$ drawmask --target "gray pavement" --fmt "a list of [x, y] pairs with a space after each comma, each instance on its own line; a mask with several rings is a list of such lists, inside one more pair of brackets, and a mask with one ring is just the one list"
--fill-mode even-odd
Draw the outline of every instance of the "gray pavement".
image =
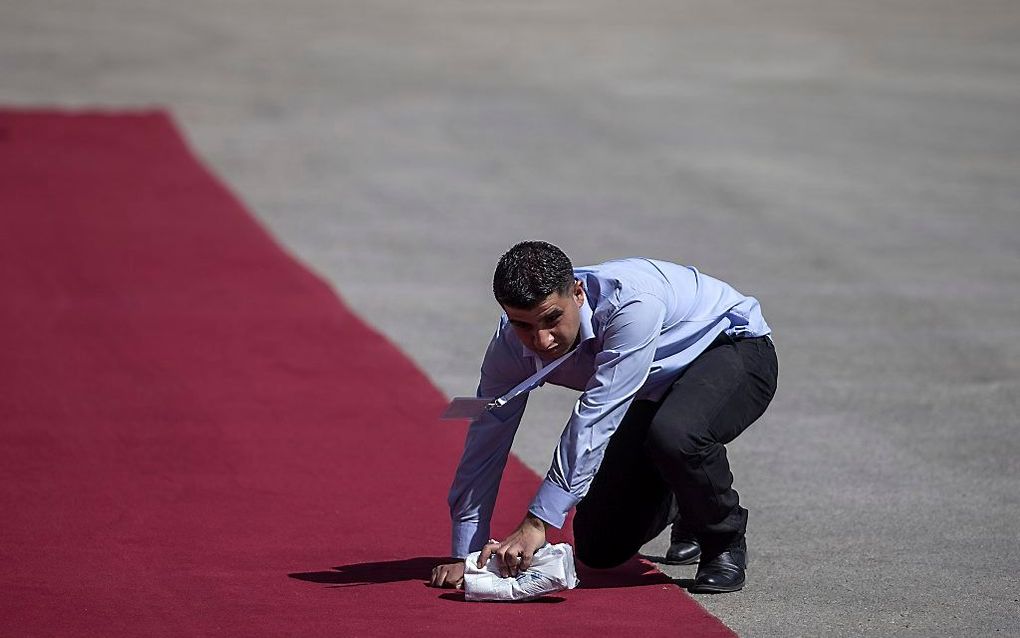
[[[780, 349], [780, 390], [768, 414], [731, 446], [737, 486], [751, 512], [749, 585], [743, 592], [697, 599], [743, 636], [1020, 635], [1020, 434], [1020, 3], [1003, 1], [570, 2], [421, 2], [42, 0], [0, 0], [0, 104], [132, 107], [163, 104], [176, 114], [197, 150], [293, 253], [336, 286], [351, 304], [406, 351], [449, 394], [469, 392], [498, 311], [488, 295], [491, 268], [501, 251], [521, 238], [544, 238], [562, 245], [579, 265], [617, 256], [644, 255], [694, 264], [760, 299]], [[545, 388], [535, 397], [514, 449], [535, 471], [544, 472], [572, 396]], [[661, 538], [645, 549], [653, 556], [665, 548]], [[668, 570], [685, 579], [693, 567]]]

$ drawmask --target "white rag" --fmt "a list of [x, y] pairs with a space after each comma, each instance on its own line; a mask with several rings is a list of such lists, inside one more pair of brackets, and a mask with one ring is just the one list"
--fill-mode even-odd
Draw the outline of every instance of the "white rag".
[[575, 570], [572, 547], [567, 542], [554, 545], [547, 544], [535, 552], [531, 566], [516, 577], [501, 577], [499, 568], [498, 557], [494, 553], [483, 568], [477, 568], [477, 562], [480, 552], [474, 552], [465, 559], [464, 587], [466, 601], [522, 601], [529, 600], [562, 590], [575, 588], [578, 583]]

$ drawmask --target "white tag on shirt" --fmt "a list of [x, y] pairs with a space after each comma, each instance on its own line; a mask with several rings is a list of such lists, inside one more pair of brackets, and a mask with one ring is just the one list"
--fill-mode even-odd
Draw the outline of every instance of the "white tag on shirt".
[[455, 397], [439, 418], [446, 420], [461, 419], [476, 419], [489, 409], [495, 407], [501, 407], [518, 396], [531, 391], [543, 382], [546, 377], [572, 355], [577, 349], [568, 352], [547, 365], [500, 397], [494, 398]]
[[443, 420], [468, 419], [474, 420], [486, 411], [493, 402], [494, 398], [455, 397], [440, 416]]

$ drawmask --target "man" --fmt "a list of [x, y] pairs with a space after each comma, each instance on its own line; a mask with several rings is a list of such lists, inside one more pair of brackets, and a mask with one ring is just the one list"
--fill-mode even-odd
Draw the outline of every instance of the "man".
[[[690, 267], [646, 259], [624, 259], [575, 270], [561, 249], [541, 241], [517, 243], [500, 258], [494, 274], [493, 292], [504, 313], [482, 363], [477, 397], [500, 397], [542, 369], [542, 381], [582, 391], [558, 443], [551, 467], [519, 526], [501, 541], [489, 540], [489, 523], [505, 463], [528, 397], [526, 391], [472, 421], [449, 496], [453, 529], [453, 556], [461, 558], [480, 549], [479, 567], [495, 553], [504, 575], [514, 576], [529, 567], [534, 552], [545, 544], [547, 527], [561, 527], [570, 509], [577, 506], [573, 525], [576, 557], [591, 568], [609, 568], [623, 563], [679, 516], [683, 531], [674, 530], [673, 557], [700, 563], [691, 592], [729, 592], [742, 588], [745, 580], [747, 511], [739, 505], [724, 447], [762, 414], [775, 392], [777, 369], [775, 351], [757, 301]], [[459, 585], [463, 577], [463, 562], [437, 565], [430, 581], [433, 586]]]

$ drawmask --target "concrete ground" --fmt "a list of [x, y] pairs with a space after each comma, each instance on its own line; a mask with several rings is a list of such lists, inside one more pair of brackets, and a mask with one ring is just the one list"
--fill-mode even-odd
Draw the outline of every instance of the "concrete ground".
[[[730, 447], [738, 488], [751, 511], [749, 584], [743, 592], [697, 599], [745, 636], [1020, 635], [1020, 436], [1020, 5], [1009, 1], [827, 0], [586, 2], [237, 0], [155, 2], [135, 0], [0, 1], [0, 105], [168, 106], [199, 152], [294, 254], [331, 281], [364, 316], [401, 346], [450, 395], [473, 391], [478, 361], [498, 314], [488, 294], [491, 269], [502, 250], [522, 238], [544, 238], [562, 245], [579, 265], [628, 254], [689, 262], [759, 298], [775, 334], [781, 365], [780, 390], [768, 414]], [[545, 388], [535, 398], [514, 449], [532, 468], [543, 473], [572, 396]], [[668, 570], [687, 579], [694, 568]], [[661, 538], [646, 550], [661, 555]]]

